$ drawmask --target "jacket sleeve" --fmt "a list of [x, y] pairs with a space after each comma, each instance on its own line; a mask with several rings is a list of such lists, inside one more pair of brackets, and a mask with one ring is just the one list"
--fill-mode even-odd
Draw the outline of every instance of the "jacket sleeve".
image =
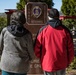
[[68, 59], [68, 65], [73, 61], [74, 57], [74, 48], [73, 39], [71, 33], [67, 33], [67, 37], [68, 41], [67, 40], [68, 44], [68, 53], [67, 51]]
[[43, 33], [38, 33], [35, 41], [34, 47], [34, 51], [37, 58], [40, 58], [41, 57], [41, 53], [42, 45], [41, 46], [42, 40], [42, 36], [41, 38], [42, 34]]
[[3, 31], [2, 29], [0, 36], [0, 56], [2, 54], [3, 46]]
[[28, 36], [28, 52], [30, 59], [31, 60], [35, 59], [34, 49], [33, 44], [33, 40], [31, 32]]
[[4, 41], [4, 34], [6, 30], [6, 27], [2, 29], [4, 30], [1, 31], [0, 38], [0, 54], [1, 56], [2, 52], [4, 44], [3, 45]]

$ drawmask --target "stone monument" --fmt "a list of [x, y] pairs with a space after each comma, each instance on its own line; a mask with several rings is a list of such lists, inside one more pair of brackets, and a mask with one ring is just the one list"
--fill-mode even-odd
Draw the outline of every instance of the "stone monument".
[[[35, 38], [37, 33], [41, 26], [45, 25], [47, 21], [47, 13], [48, 9], [46, 8], [48, 8], [46, 3], [36, 2], [28, 2], [26, 6], [25, 7], [25, 14], [27, 21], [26, 19], [27, 23], [26, 21], [27, 25], [25, 25], [28, 30], [31, 31], [33, 37], [33, 41]], [[36, 58], [33, 62], [32, 60], [30, 67], [30, 71], [27, 73], [32, 74], [42, 74], [43, 72], [41, 68], [41, 66], [38, 59]]]

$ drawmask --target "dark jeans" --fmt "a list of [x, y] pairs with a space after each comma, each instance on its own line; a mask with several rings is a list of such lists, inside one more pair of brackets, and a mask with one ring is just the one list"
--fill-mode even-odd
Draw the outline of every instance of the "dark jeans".
[[50, 72], [44, 71], [44, 75], [65, 75], [66, 73], [65, 72], [65, 68], [64, 70], [60, 70], [55, 72]]
[[2, 69], [2, 74], [0, 75], [27, 75], [27, 73], [15, 73], [4, 71]]

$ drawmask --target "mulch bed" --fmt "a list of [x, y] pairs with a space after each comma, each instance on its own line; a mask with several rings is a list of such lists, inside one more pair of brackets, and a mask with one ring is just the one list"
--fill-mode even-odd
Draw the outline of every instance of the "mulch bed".
[[70, 69], [72, 70], [68, 70], [66, 74], [67, 75], [76, 75], [76, 69]]

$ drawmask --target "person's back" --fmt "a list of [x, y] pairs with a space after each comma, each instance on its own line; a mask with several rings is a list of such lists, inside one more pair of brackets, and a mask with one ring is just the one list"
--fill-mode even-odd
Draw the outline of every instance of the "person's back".
[[7, 74], [5, 73], [12, 74], [16, 74], [14, 73], [19, 74], [24, 74], [24, 75], [29, 71], [30, 63], [30, 62], [34, 57], [33, 44], [32, 35], [26, 28], [25, 29], [23, 25], [26, 21], [25, 16], [23, 12], [17, 11], [18, 12], [14, 12], [11, 16], [10, 25], [4, 28], [1, 33], [0, 38], [0, 50], [2, 50], [1, 63], [1, 65], [2, 75]]
[[[74, 51], [73, 40], [69, 30], [63, 25], [62, 24], [62, 23], [59, 19], [59, 14], [57, 10], [55, 9], [51, 9], [49, 15], [51, 18], [49, 19], [52, 19], [48, 21], [46, 26], [44, 26], [40, 29], [36, 39], [35, 46], [35, 50], [34, 48], [36, 56], [40, 59], [41, 64], [43, 71], [44, 69], [45, 75], [52, 75], [56, 73], [58, 75], [64, 75], [59, 73], [61, 72], [58, 71], [61, 71], [65, 70], [66, 66], [67, 68], [68, 66], [72, 61], [74, 57]], [[66, 71], [62, 72], [64, 73]]]

